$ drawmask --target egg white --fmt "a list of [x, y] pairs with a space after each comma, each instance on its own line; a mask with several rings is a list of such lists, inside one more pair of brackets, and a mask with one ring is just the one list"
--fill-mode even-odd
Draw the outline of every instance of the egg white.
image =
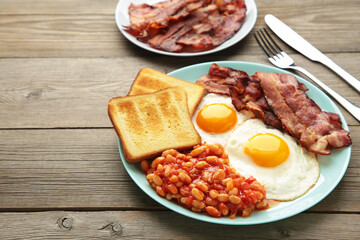
[[[253, 117], [255, 116], [252, 112], [244, 110], [239, 112], [236, 110], [232, 104], [232, 101], [230, 97], [216, 94], [212, 93], [210, 93], [205, 96], [199, 104], [192, 118], [192, 121], [195, 128], [198, 132], [201, 137], [202, 137], [202, 141], [210, 144], [215, 143], [219, 143], [223, 145], [225, 145], [226, 141], [230, 135], [233, 130], [244, 121]], [[233, 129], [230, 129], [229, 131], [222, 133], [209, 133], [203, 130], [197, 125], [196, 120], [198, 113], [207, 105], [212, 104], [215, 103], [223, 103], [225, 104], [234, 110], [237, 115], [237, 122]]]
[[[236, 169], [241, 174], [246, 177], [253, 176], [265, 187], [267, 194], [267, 198], [282, 201], [288, 201], [293, 200], [303, 195], [312, 187], [316, 184], [320, 174], [320, 168], [315, 154], [309, 152], [303, 148], [290, 136], [275, 129], [270, 128], [264, 124], [260, 119], [251, 119], [244, 122], [233, 131], [226, 142], [225, 149], [229, 156], [230, 165]], [[290, 151], [288, 159], [281, 164], [275, 167], [262, 167], [255, 164], [249, 156], [244, 153], [244, 148], [247, 144], [249, 139], [259, 133], [270, 133], [276, 135], [284, 140], [287, 144]]]

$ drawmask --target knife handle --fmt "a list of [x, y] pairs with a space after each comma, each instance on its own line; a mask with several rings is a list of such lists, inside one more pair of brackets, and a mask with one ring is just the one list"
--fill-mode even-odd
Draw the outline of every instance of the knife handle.
[[301, 72], [307, 76], [323, 89], [326, 93], [332, 97], [341, 105], [354, 117], [360, 122], [360, 107], [357, 106], [353, 104], [343, 97], [326, 85], [309, 72], [303, 68], [298, 66], [291, 66], [290, 68], [297, 70]]
[[354, 77], [343, 69], [330, 59], [330, 58], [327, 57], [320, 60], [318, 61], [325, 65], [336, 73], [341, 77], [350, 85], [357, 91], [360, 93], [360, 81], [356, 78]]

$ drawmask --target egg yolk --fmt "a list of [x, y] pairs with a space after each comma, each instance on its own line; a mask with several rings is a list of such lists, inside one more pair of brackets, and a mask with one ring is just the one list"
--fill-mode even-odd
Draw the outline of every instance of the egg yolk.
[[245, 154], [249, 155], [256, 164], [263, 167], [273, 167], [277, 166], [286, 161], [289, 155], [289, 148], [286, 142], [281, 138], [273, 134], [267, 133], [265, 134], [261, 133], [257, 134], [250, 138], [248, 143], [244, 149]]
[[232, 108], [227, 105], [223, 103], [215, 103], [207, 105], [201, 109], [197, 116], [196, 121], [197, 125], [203, 130], [209, 133], [223, 133], [228, 131], [234, 127], [237, 121], [237, 114]]

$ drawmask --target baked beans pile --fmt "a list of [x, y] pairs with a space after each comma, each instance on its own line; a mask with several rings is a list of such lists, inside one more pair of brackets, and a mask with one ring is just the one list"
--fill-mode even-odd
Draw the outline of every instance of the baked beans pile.
[[224, 147], [220, 144], [202, 144], [194, 147], [192, 151], [188, 153], [181, 153], [173, 149], [164, 151], [161, 156], [156, 158], [150, 165], [148, 161], [143, 161], [141, 164], [142, 169], [147, 175], [147, 180], [152, 188], [156, 190], [157, 194], [169, 200], [173, 200], [195, 212], [206, 212], [212, 217], [229, 216], [232, 220], [237, 215], [245, 217], [250, 216], [251, 212], [256, 209], [265, 209], [269, 207], [265, 200], [266, 196], [266, 192], [263, 186], [253, 177], [246, 178], [237, 173], [235, 169], [229, 166], [229, 161], [228, 156], [224, 151]]

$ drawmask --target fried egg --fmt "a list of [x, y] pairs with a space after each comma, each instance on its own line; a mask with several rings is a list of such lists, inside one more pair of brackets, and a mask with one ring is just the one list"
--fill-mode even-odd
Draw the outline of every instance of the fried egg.
[[231, 98], [227, 96], [220, 95], [212, 93], [208, 93], [202, 100], [199, 104], [197, 109], [193, 116], [192, 121], [195, 128], [198, 132], [201, 137], [203, 142], [212, 143], [220, 143], [223, 145], [225, 145], [227, 139], [230, 135], [233, 129], [247, 119], [252, 118], [254, 114], [246, 110], [239, 112], [233, 107]]
[[241, 124], [232, 132], [227, 141], [225, 147], [225, 151], [229, 154], [230, 165], [236, 169], [239, 173], [246, 177], [253, 176], [264, 186], [267, 192], [267, 198], [282, 201], [288, 201], [293, 200], [303, 195], [316, 184], [320, 174], [320, 168], [315, 154], [309, 152], [298, 144], [295, 139], [285, 133], [267, 126], [260, 119], [249, 119]]

